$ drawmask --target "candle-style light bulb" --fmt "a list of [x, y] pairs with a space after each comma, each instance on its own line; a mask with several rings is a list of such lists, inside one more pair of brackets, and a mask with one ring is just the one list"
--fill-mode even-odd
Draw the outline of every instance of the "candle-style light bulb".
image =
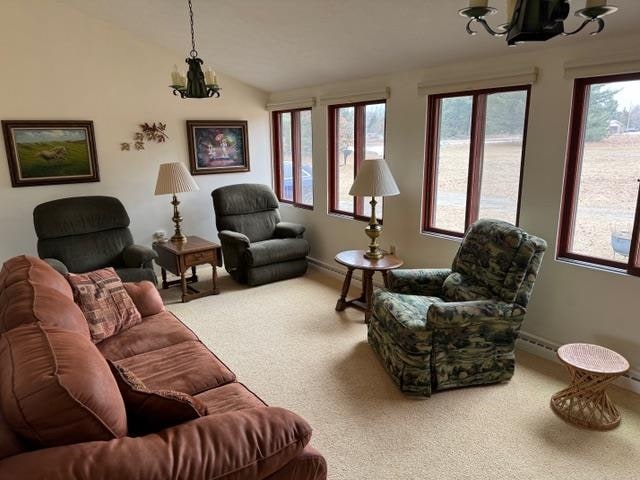
[[171, 86], [180, 85], [180, 74], [178, 71], [178, 67], [174, 63], [173, 70], [171, 73]]
[[507, 0], [507, 22], [510, 23], [513, 21], [513, 17], [515, 10], [517, 0]]
[[608, 5], [606, 0], [587, 0], [586, 4], [586, 8], [601, 7]]
[[205, 81], [206, 85], [211, 85], [215, 84], [215, 74], [210, 67], [207, 67], [205, 73]]

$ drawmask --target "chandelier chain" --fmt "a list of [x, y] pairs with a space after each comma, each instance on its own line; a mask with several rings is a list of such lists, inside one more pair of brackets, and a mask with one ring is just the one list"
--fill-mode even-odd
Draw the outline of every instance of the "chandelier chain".
[[192, 0], [188, 0], [189, 13], [190, 19], [190, 28], [192, 45], [192, 49], [190, 53], [190, 57], [194, 58], [198, 56], [198, 53], [196, 49], [195, 42], [194, 20], [193, 15]]

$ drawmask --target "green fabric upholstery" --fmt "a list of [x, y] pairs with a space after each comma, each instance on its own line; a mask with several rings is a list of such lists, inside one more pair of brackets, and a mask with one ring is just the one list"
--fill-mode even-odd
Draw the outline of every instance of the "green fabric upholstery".
[[222, 187], [213, 191], [212, 195], [216, 217], [216, 226], [219, 231], [228, 230], [240, 232], [247, 236], [252, 243], [273, 238], [276, 226], [280, 221], [278, 200], [273, 192], [268, 186], [259, 184], [240, 184]]
[[266, 265], [300, 259], [306, 257], [309, 250], [308, 244], [306, 240], [298, 238], [279, 238], [252, 243], [245, 253], [245, 261], [248, 266], [253, 267]]
[[402, 346], [405, 351], [412, 353], [419, 353], [426, 349], [430, 349], [432, 340], [432, 332], [426, 328], [427, 318], [427, 312], [434, 303], [442, 300], [437, 297], [433, 297], [393, 293], [384, 289], [376, 289], [374, 293], [373, 308], [380, 327], [393, 339], [395, 343]]
[[369, 343], [381, 358], [387, 371], [404, 392], [429, 396], [435, 390], [506, 381], [512, 377], [515, 367], [514, 348], [546, 246], [545, 241], [505, 222], [486, 220], [480, 220], [470, 227], [462, 242], [451, 269], [437, 269], [397, 270], [389, 273], [389, 289], [376, 290], [373, 299], [373, 309], [368, 335]]
[[274, 233], [274, 238], [302, 238], [305, 231], [305, 227], [301, 225], [293, 223], [287, 222], [281, 222], [276, 225]]
[[62, 275], [67, 275], [69, 272], [67, 268], [63, 263], [56, 259], [50, 258], [44, 258], [43, 260], [47, 263]]
[[302, 238], [305, 228], [300, 225], [281, 221], [276, 196], [268, 186], [257, 184], [237, 184], [219, 188], [211, 192], [222, 250], [225, 268], [236, 281], [254, 286], [305, 274], [307, 267], [306, 257], [309, 252], [308, 242]]
[[69, 272], [81, 273], [107, 267], [114, 267], [116, 271], [130, 268], [126, 274], [129, 281], [147, 280], [156, 281], [152, 261], [157, 255], [151, 248], [135, 245], [129, 229], [130, 219], [121, 202], [117, 198], [102, 196], [89, 196], [58, 199], [38, 205], [33, 211], [34, 225], [38, 240], [37, 248], [40, 257], [58, 262], [53, 267], [62, 272], [60, 264]]
[[447, 277], [451, 274], [451, 269], [396, 269], [388, 272], [388, 277], [389, 287], [391, 291], [399, 293], [405, 293], [417, 295], [434, 296], [442, 296], [443, 283]]

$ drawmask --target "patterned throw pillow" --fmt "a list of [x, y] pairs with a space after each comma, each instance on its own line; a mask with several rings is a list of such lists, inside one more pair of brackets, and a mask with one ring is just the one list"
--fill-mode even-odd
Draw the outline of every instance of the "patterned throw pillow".
[[154, 432], [208, 415], [206, 406], [199, 400], [185, 393], [169, 390], [151, 390], [130, 370], [116, 364], [109, 360], [108, 362], [114, 375], [124, 401], [127, 414], [129, 433], [135, 435], [143, 435]]
[[72, 287], [75, 301], [80, 307], [87, 320], [93, 342], [97, 343], [133, 326], [142, 322], [142, 318], [133, 301], [127, 292], [121, 280], [113, 268], [106, 268], [82, 274], [68, 274], [67, 278]]

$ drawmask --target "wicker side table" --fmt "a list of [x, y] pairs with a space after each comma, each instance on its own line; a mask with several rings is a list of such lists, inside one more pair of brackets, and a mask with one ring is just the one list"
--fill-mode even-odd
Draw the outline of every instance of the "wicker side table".
[[558, 416], [569, 422], [585, 428], [600, 430], [608, 430], [616, 427], [620, 422], [621, 416], [617, 408], [607, 395], [606, 388], [617, 378], [629, 370], [630, 366], [627, 360], [619, 354], [602, 346], [583, 343], [575, 343], [561, 346], [557, 353], [559, 358], [567, 367], [571, 376], [571, 385], [551, 397], [551, 407]]

